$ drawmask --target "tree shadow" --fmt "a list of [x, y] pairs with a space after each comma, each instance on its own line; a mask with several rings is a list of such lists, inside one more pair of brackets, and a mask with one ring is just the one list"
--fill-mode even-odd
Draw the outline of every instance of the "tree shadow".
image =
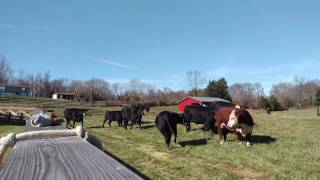
[[156, 125], [145, 125], [140, 127], [142, 128], [140, 129], [147, 129], [156, 127]]
[[269, 144], [274, 142], [278, 139], [276, 139], [270, 136], [260, 135], [252, 135], [250, 140], [251, 140], [252, 143], [259, 144]]
[[179, 144], [183, 147], [188, 146], [197, 146], [206, 145], [207, 143], [207, 139], [204, 138], [202, 139], [193, 140], [181, 141], [177, 143]]
[[26, 122], [24, 119], [14, 118], [10, 118], [10, 119], [2, 117], [0, 117], [0, 125], [10, 125], [21, 126], [25, 126]]
[[117, 161], [130, 170], [143, 179], [147, 180], [151, 180], [150, 178], [143, 174], [135, 168], [128, 164], [122, 160], [120, 159], [116, 156], [110, 152], [104, 149], [103, 152], [104, 150], [104, 154], [105, 153]]

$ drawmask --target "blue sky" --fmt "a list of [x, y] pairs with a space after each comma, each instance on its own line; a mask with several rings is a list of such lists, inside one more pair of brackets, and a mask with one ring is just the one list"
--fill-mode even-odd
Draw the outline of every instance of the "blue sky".
[[217, 79], [224, 76], [230, 85], [239, 82], [261, 82], [267, 92], [273, 83], [292, 81], [295, 75], [309, 79], [319, 78], [320, 56], [320, 1], [268, 0], [229, 0], [224, 1], [204, 0], [195, 1], [185, 0], [168, 1], [140, 0], [126, 0], [106, 1], [80, 0], [68, 1], [60, 0], [52, 1], [36, 0], [20, 1], [13, 0], [0, 2], [0, 54], [4, 55], [15, 71], [23, 70], [27, 72], [43, 72], [49, 70], [54, 78], [89, 79], [94, 77], [104, 79], [110, 82], [125, 82], [129, 79], [137, 78], [161, 88], [165, 86], [175, 90], [188, 88], [185, 78], [186, 71], [198, 69], [207, 80]]

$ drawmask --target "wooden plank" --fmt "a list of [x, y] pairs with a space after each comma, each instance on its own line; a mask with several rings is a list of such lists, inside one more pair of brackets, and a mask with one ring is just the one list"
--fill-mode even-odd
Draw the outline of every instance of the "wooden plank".
[[26, 117], [30, 119], [31, 117], [31, 115], [25, 111], [21, 110], [20, 109], [17, 113], [19, 116]]
[[142, 179], [142, 178], [117, 161], [80, 138], [76, 137], [65, 137], [61, 138], [54, 138], [32, 139], [21, 141], [16, 144], [8, 159], [0, 173], [0, 179], [8, 179], [12, 180], [25, 179], [33, 179], [62, 180], [66, 179], [71, 180], [92, 180], [119, 179]]
[[29, 111], [30, 112], [35, 110], [37, 108], [29, 107], [15, 106], [0, 106], [0, 109], [5, 109], [16, 110], [20, 110]]
[[11, 110], [8, 110], [8, 111], [11, 115], [16, 117], [20, 117], [18, 114]]
[[[78, 137], [63, 137], [61, 138], [51, 138], [31, 139], [17, 142], [4, 166], [0, 171], [0, 179], [35, 179], [61, 180], [68, 179], [84, 180], [125, 179], [148, 179], [138, 172], [139, 175], [115, 159], [111, 154], [107, 154], [85, 141]], [[27, 119], [24, 131], [34, 131], [48, 129], [65, 129], [64, 124], [56, 126], [38, 127], [32, 127], [29, 120]]]
[[3, 111], [3, 110], [0, 109], [0, 115], [7, 115], [8, 113]]

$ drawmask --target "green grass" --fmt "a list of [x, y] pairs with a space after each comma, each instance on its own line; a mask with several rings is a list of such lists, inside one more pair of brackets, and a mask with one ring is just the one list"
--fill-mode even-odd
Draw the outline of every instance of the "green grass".
[[[105, 108], [90, 108], [89, 114], [85, 120], [85, 128], [92, 133], [97, 135], [104, 143], [105, 149], [132, 166], [147, 176], [153, 179], [241, 179], [245, 178], [270, 179], [320, 179], [320, 133], [319, 129], [320, 119], [316, 117], [315, 109], [299, 110], [293, 110], [281, 112], [273, 112], [269, 116], [263, 111], [255, 111], [251, 112], [257, 125], [255, 126], [253, 134], [255, 143], [251, 147], [247, 147], [243, 144], [239, 144], [235, 139], [234, 135], [229, 133], [227, 143], [223, 145], [219, 145], [217, 134], [208, 140], [209, 135], [200, 129], [201, 126], [192, 125], [193, 132], [186, 133], [184, 126], [178, 125], [178, 142], [192, 141], [199, 142], [199, 145], [187, 145], [184, 147], [175, 146], [169, 150], [166, 149], [163, 138], [159, 131], [154, 127], [154, 119], [157, 113], [163, 110], [178, 111], [177, 106], [157, 107], [151, 108], [151, 112], [146, 114], [143, 118], [145, 129], [134, 128], [126, 130], [117, 126], [115, 121], [113, 127], [99, 128], [102, 124]], [[0, 124], [0, 135], [2, 136], [11, 131], [17, 132], [22, 130], [21, 126], [5, 126]], [[59, 105], [53, 108], [57, 114], [61, 116], [64, 108]]]

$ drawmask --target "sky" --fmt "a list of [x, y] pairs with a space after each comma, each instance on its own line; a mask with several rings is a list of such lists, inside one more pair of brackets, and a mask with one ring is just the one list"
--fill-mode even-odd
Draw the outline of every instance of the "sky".
[[0, 52], [10, 64], [14, 71], [23, 71], [33, 73], [50, 71], [52, 78], [65, 78], [83, 80], [94, 78], [104, 79], [111, 83], [118, 82], [123, 83], [135, 78], [159, 88], [166, 87], [176, 90], [189, 90], [186, 80], [186, 71], [197, 70], [205, 77], [207, 81], [224, 77], [229, 85], [247, 82], [252, 83], [261, 82], [267, 94], [274, 83], [293, 81], [295, 76], [311, 79], [319, 78], [320, 56], [320, 1], [304, 0], [299, 1], [291, 0], [191, 0], [117, 0], [113, 1], [103, 0], [57, 0], [53, 1], [39, 0], [32, 0], [24, 1], [13, 0], [0, 2]]

